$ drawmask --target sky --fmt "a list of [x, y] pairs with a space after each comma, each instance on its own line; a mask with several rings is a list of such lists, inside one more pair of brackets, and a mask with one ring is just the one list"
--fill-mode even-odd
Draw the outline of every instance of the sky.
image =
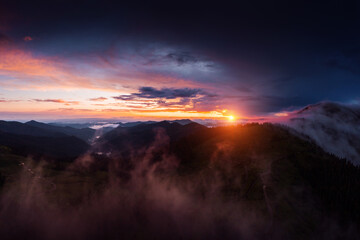
[[0, 119], [122, 118], [135, 119], [161, 119], [182, 118], [222, 119], [233, 116], [239, 119], [261, 119], [265, 117], [280, 116], [289, 111], [322, 101], [334, 101], [349, 104], [360, 104], [360, 1], [216, 1], [169, 1], [165, 2], [151, 1], [67, 1], [0, 1]]

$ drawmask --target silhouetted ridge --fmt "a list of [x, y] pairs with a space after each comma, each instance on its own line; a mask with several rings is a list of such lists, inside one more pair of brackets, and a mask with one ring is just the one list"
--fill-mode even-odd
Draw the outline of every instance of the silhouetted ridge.
[[128, 158], [134, 149], [142, 149], [147, 147], [157, 139], [162, 139], [164, 142], [164, 148], [167, 148], [169, 144], [191, 134], [195, 134], [199, 131], [206, 128], [206, 127], [194, 122], [184, 125], [177, 122], [163, 121], [150, 124], [143, 123], [132, 127], [122, 127], [120, 126], [104, 135], [98, 140], [96, 146], [93, 147], [102, 152], [112, 152], [112, 154], [119, 154], [124, 157]]
[[27, 135], [32, 136], [40, 136], [57, 137], [66, 136], [66, 134], [60, 132], [56, 132], [36, 126], [32, 126], [28, 124], [24, 124], [19, 122], [9, 121], [0, 121], [0, 131], [15, 134]]
[[70, 161], [75, 159], [80, 155], [84, 153], [89, 149], [89, 145], [82, 140], [73, 136], [62, 136], [58, 137], [40, 136], [23, 135], [1, 132], [0, 130], [0, 145], [5, 146], [10, 148], [12, 152], [25, 156], [31, 155], [37, 158], [44, 158], [50, 160], [61, 160]]
[[[152, 121], [135, 121], [137, 122], [133, 122], [121, 123], [123, 122], [116, 123], [120, 125], [118, 126], [125, 127], [132, 127], [142, 125], [149, 125], [158, 123], [160, 122]], [[181, 119], [177, 120], [165, 120], [161, 122], [177, 123], [182, 125], [186, 125], [193, 122], [189, 119]]]
[[83, 128], [79, 129], [66, 126], [65, 127], [55, 126], [39, 122], [33, 120], [28, 122], [24, 124], [42, 129], [49, 131], [62, 133], [67, 135], [70, 136], [74, 136], [88, 142], [92, 139], [95, 133], [95, 130], [90, 128]]

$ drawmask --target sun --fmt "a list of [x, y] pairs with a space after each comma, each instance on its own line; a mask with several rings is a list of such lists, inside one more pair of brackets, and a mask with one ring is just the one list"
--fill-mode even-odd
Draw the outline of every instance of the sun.
[[235, 119], [235, 117], [231, 115], [229, 116], [227, 116], [229, 121], [234, 121]]

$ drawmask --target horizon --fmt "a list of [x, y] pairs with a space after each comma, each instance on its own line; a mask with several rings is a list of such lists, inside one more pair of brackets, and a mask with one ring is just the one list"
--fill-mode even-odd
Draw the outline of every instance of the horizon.
[[70, 125], [77, 124], [87, 124], [103, 125], [108, 125], [108, 124], [112, 125], [120, 123], [127, 123], [144, 122], [142, 123], [151, 122], [167, 122], [182, 121], [187, 120], [198, 123], [204, 125], [210, 124], [214, 124], [214, 126], [229, 125], [252, 123], [257, 122], [258, 124], [266, 121], [255, 120], [241, 119], [232, 120], [226, 119], [176, 119], [178, 118], [170, 119], [128, 119], [114, 118], [110, 119], [98, 118], [73, 118], [71, 119], [0, 119], [0, 121], [15, 122], [25, 123], [34, 121], [35, 122], [50, 124], [61, 124], [66, 125], [66, 124]]
[[276, 123], [285, 124], [289, 122], [293, 118], [294, 118], [304, 110], [315, 106], [327, 104], [333, 104], [350, 109], [352, 109], [356, 111], [360, 109], [360, 105], [356, 102], [349, 103], [345, 104], [340, 102], [328, 101], [323, 101], [307, 105], [300, 108], [289, 111], [283, 111], [266, 116], [251, 117], [245, 118], [237, 117], [233, 115], [224, 116], [220, 118], [184, 118], [172, 117], [170, 116], [166, 118], [156, 117], [119, 117], [105, 118], [97, 117], [99, 118], [79, 117], [67, 118], [67, 115], [63, 118], [48, 118], [24, 117], [20, 118], [12, 117], [5, 117], [1, 116], [0, 120], [7, 121], [15, 121], [23, 123], [31, 121], [34, 121], [46, 123], [78, 124], [89, 123], [102, 123], [106, 124], [119, 123], [142, 122], [152, 121], [156, 122], [167, 121], [171, 121], [188, 120], [196, 122], [205, 125], [210, 125], [214, 126], [227, 125], [254, 123]]

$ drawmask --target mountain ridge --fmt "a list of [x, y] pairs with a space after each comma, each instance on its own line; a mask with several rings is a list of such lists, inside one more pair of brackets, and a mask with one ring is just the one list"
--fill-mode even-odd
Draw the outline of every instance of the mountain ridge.
[[334, 154], [342, 158], [345, 158], [353, 164], [359, 167], [360, 163], [360, 109], [356, 106], [347, 105], [331, 102], [322, 102], [320, 103], [310, 105], [291, 115], [290, 114], [289, 120], [286, 124], [300, 133], [307, 136], [326, 151]]
[[27, 125], [43, 129], [48, 131], [57, 132], [65, 134], [69, 136], [74, 136], [79, 138], [89, 143], [92, 138], [93, 138], [96, 131], [94, 129], [88, 128], [84, 128], [78, 129], [67, 126], [64, 127], [56, 126], [39, 122], [32, 120], [25, 123]]

